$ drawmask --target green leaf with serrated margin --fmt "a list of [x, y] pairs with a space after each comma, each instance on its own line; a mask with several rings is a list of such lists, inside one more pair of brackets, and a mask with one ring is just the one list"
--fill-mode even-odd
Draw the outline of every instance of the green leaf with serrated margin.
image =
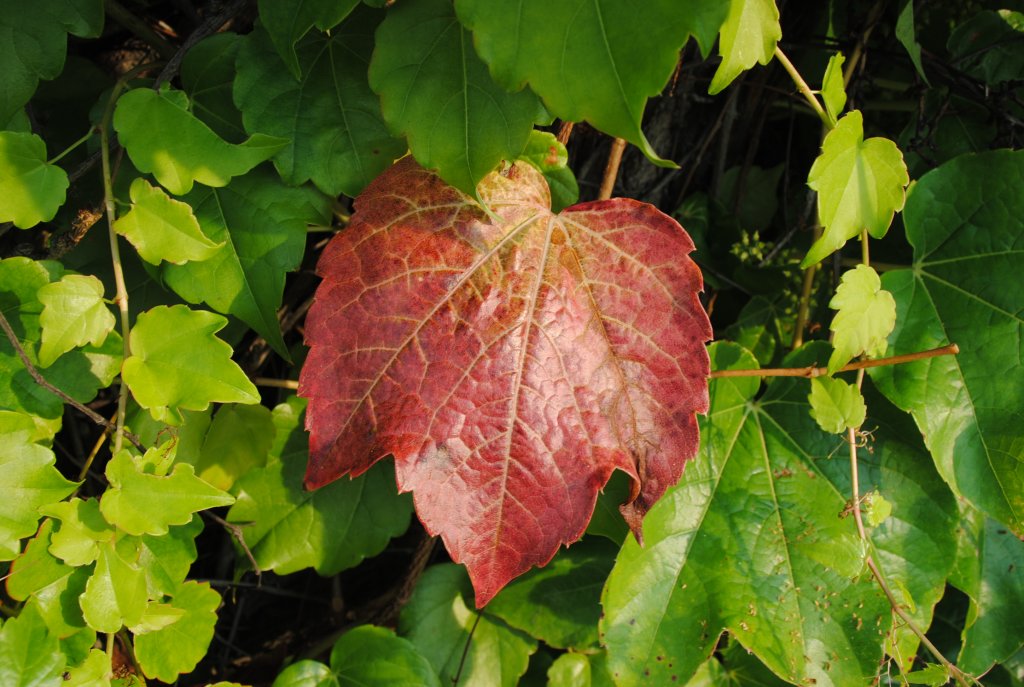
[[112, 671], [110, 656], [100, 649], [91, 649], [85, 662], [68, 670], [64, 681], [61, 687], [110, 687], [110, 678]]
[[245, 39], [240, 35], [229, 32], [223, 32], [207, 37], [188, 50], [182, 62], [180, 77], [183, 90], [187, 93], [192, 105], [192, 113], [211, 128], [217, 135], [231, 142], [243, 141], [246, 135], [242, 122], [241, 114], [235, 106], [232, 95], [233, 83], [237, 72], [236, 61], [238, 51]]
[[827, 113], [832, 124], [836, 124], [845, 106], [847, 99], [842, 66], [846, 58], [841, 53], [837, 53], [830, 58], [823, 78], [821, 94]]
[[539, 102], [529, 89], [511, 94], [494, 82], [474, 49], [471, 35], [457, 21], [451, 0], [419, 0], [400, 3], [391, 8], [377, 31], [375, 47], [369, 70], [369, 84], [381, 97], [381, 112], [393, 131], [407, 136], [413, 154], [424, 167], [435, 169], [444, 180], [468, 194], [474, 195], [477, 183], [503, 160], [514, 160], [524, 148], [538, 112]]
[[143, 473], [139, 462], [125, 449], [111, 459], [106, 468], [106, 475], [110, 485], [101, 498], [100, 507], [107, 520], [131, 535], [164, 535], [171, 525], [182, 525], [190, 522], [193, 513], [210, 508], [231, 504], [235, 500], [230, 495], [196, 477], [192, 465], [178, 463], [166, 477]]
[[[154, 174], [159, 183], [176, 195], [188, 193], [196, 181], [211, 187], [225, 187], [232, 178], [244, 174], [260, 163], [270, 158], [287, 144], [287, 140], [261, 134], [254, 135], [239, 145], [231, 144], [221, 138], [188, 110], [188, 97], [184, 92], [166, 89], [159, 92], [140, 87], [119, 97], [112, 123], [121, 142], [135, 166], [141, 171]], [[155, 136], [156, 131], [174, 132], [169, 136]]]
[[685, 7], [674, 0], [647, 1], [642, 8], [613, 0], [570, 0], [554, 3], [537, 0], [498, 4], [484, 0], [456, 0], [456, 7], [460, 21], [473, 32], [474, 42], [495, 80], [508, 90], [520, 90], [526, 82], [542, 99], [553, 115], [569, 121], [587, 121], [608, 134], [626, 139], [640, 148], [655, 164], [675, 165], [658, 157], [640, 128], [647, 99], [662, 92], [676, 67], [680, 50], [692, 34], [707, 55], [717, 31], [725, 19], [727, 3], [710, 0], [687, 3]]
[[[399, 621], [399, 631], [429, 660], [444, 684], [449, 684], [462, 666], [459, 683], [463, 687], [514, 687], [527, 668], [529, 657], [536, 649], [536, 642], [517, 630], [511, 628], [484, 611], [477, 622], [478, 612], [472, 610], [472, 588], [465, 570], [454, 564], [441, 564], [428, 568], [418, 582], [410, 600], [402, 610]], [[463, 662], [463, 652], [471, 636], [468, 652]]]
[[247, 130], [264, 132], [290, 139], [290, 143], [273, 157], [274, 164], [287, 184], [300, 184], [310, 180], [331, 197], [343, 193], [353, 197], [408, 149], [404, 140], [391, 135], [380, 111], [380, 101], [367, 82], [367, 70], [373, 48], [374, 30], [383, 17], [383, 13], [361, 7], [329, 36], [317, 33], [304, 39], [296, 46], [303, 73], [301, 79], [296, 79], [285, 69], [265, 33], [258, 29], [247, 37], [240, 53], [233, 94], [241, 110]]
[[568, 166], [568, 155], [565, 146], [551, 133], [533, 130], [525, 148], [519, 157], [533, 166], [543, 174], [551, 192], [551, 210], [556, 213], [577, 202], [579, 198], [579, 188], [574, 174]]
[[100, 347], [115, 324], [115, 318], [103, 298], [103, 284], [97, 277], [86, 275], [66, 275], [59, 281], [50, 283], [40, 289], [36, 295], [43, 307], [39, 321], [41, 328], [41, 344], [38, 355], [40, 367], [49, 367], [61, 355], [73, 349], [90, 343]]
[[258, 405], [250, 406], [227, 405], [218, 410], [206, 435], [199, 458], [194, 464], [197, 476], [211, 485], [224, 490], [230, 490], [238, 478], [265, 464], [276, 432], [270, 409]]
[[[838, 518], [846, 497], [830, 486], [815, 463], [819, 456], [808, 454], [772, 416], [775, 404], [807, 414], [807, 406], [796, 399], [774, 400], [772, 404], [752, 401], [760, 381], [749, 378], [726, 378], [711, 380], [711, 408], [702, 426], [702, 455], [689, 464], [680, 484], [669, 491], [644, 519], [644, 547], [627, 540], [604, 589], [601, 627], [612, 674], [619, 686], [668, 683], [673, 674], [684, 684], [714, 650], [724, 629], [776, 673], [794, 683], [811, 678], [821, 685], [861, 684], [875, 676], [891, 614], [887, 603], [868, 578], [850, 579], [863, 569], [862, 548], [852, 520]], [[735, 345], [719, 343], [710, 347], [713, 369], [755, 368], [753, 356]], [[745, 561], [741, 567], [721, 565], [725, 559]]]
[[882, 238], [888, 230], [895, 212], [903, 208], [905, 196], [904, 189], [910, 180], [900, 151], [891, 140], [877, 137], [865, 140], [863, 136], [863, 117], [858, 109], [846, 114], [826, 136], [820, 154], [813, 164], [808, 177], [808, 185], [818, 193], [818, 212], [824, 231], [823, 236], [814, 243], [800, 266], [805, 268], [818, 262], [843, 246], [845, 242], [865, 229], [875, 238]]
[[340, 687], [442, 687], [438, 677], [431, 665], [408, 640], [396, 636], [392, 630], [368, 625], [363, 625], [345, 633], [333, 647], [330, 660], [331, 671]]
[[338, 480], [317, 490], [305, 490], [303, 482], [308, 452], [308, 436], [303, 429], [303, 415], [292, 412], [297, 405], [300, 411], [306, 404], [281, 404], [274, 409], [279, 442], [266, 467], [254, 469], [243, 476], [238, 483], [237, 501], [227, 515], [228, 521], [241, 525], [244, 538], [261, 569], [286, 574], [312, 566], [322, 575], [331, 575], [357, 565], [366, 557], [381, 552], [390, 540], [407, 529], [412, 509], [410, 496], [396, 494], [393, 466], [382, 464], [353, 479]]
[[81, 609], [88, 625], [99, 632], [112, 633], [119, 631], [123, 626], [133, 626], [141, 620], [147, 605], [147, 595], [145, 573], [137, 563], [126, 560], [113, 542], [105, 542], [99, 546], [99, 554], [92, 574], [81, 597]]
[[53, 218], [60, 207], [64, 203], [69, 180], [63, 169], [47, 162], [46, 147], [42, 139], [34, 134], [8, 131], [0, 131], [0, 198], [4, 199], [0, 205], [0, 222], [12, 222], [17, 228], [26, 229]]
[[61, 684], [61, 676], [65, 666], [65, 659], [60, 649], [57, 637], [51, 634], [40, 615], [31, 606], [27, 606], [18, 616], [7, 620], [0, 629], [0, 683], [7, 687], [49, 687]]
[[834, 333], [833, 342], [834, 351], [828, 361], [828, 373], [833, 374], [861, 353], [873, 358], [884, 355], [887, 345], [887, 338], [894, 328], [896, 320], [896, 306], [892, 294], [881, 288], [881, 280], [871, 267], [862, 264], [844, 273], [829, 306], [837, 311], [829, 329]]
[[359, 0], [259, 0], [258, 6], [262, 24], [268, 31], [278, 53], [294, 77], [299, 79], [305, 70], [296, 45], [313, 26], [322, 31], [327, 31], [338, 24], [359, 4]]
[[260, 399], [256, 388], [231, 358], [232, 348], [214, 335], [228, 323], [224, 317], [204, 311], [194, 311], [183, 305], [159, 306], [139, 315], [130, 337], [132, 355], [124, 362], [122, 376], [138, 403], [149, 410], [155, 418], [174, 424], [181, 423], [181, 409], [203, 410], [212, 402], [258, 403]]
[[1024, 152], [999, 151], [958, 157], [922, 177], [912, 188], [904, 218], [908, 239], [915, 250], [913, 270], [893, 270], [883, 275], [882, 286], [896, 298], [897, 316], [887, 355], [914, 353], [956, 342], [959, 354], [869, 370], [881, 391], [898, 406], [912, 413], [941, 475], [957, 494], [1019, 534], [1024, 534], [1024, 449], [1019, 432], [1024, 420], [1024, 320], [1024, 291], [1018, 287], [1024, 270], [1024, 197], [1018, 192], [1024, 180]]
[[221, 601], [220, 595], [207, 584], [189, 581], [177, 588], [172, 595], [171, 606], [184, 611], [184, 616], [163, 629], [135, 636], [135, 651], [138, 662], [147, 677], [173, 683], [181, 673], [189, 673], [207, 653], [217, 619], [216, 611]]
[[179, 264], [192, 260], [204, 260], [212, 257], [223, 244], [212, 241], [204, 233], [189, 204], [170, 198], [161, 188], [152, 186], [144, 178], [137, 178], [132, 183], [130, 191], [132, 208], [114, 222], [114, 230], [132, 243], [142, 258], [151, 264], [158, 265], [163, 261]]
[[820, 377], [811, 380], [811, 391], [808, 397], [811, 415], [823, 431], [831, 433], [842, 433], [851, 428], [856, 428], [863, 424], [866, 414], [866, 406], [858, 388], [838, 378]]
[[139, 565], [146, 571], [147, 589], [151, 598], [158, 598], [172, 593], [178, 586], [184, 582], [192, 564], [197, 559], [197, 551], [195, 539], [203, 529], [203, 519], [196, 514], [190, 522], [184, 525], [169, 527], [168, 532], [160, 536], [144, 535], [139, 540]]
[[162, 266], [167, 284], [190, 303], [205, 302], [219, 312], [236, 316], [257, 331], [281, 355], [287, 357], [287, 349], [281, 335], [276, 313], [281, 304], [286, 274], [299, 267], [305, 250], [307, 224], [328, 221], [329, 206], [326, 197], [309, 187], [289, 188], [269, 169], [257, 169], [221, 189], [198, 188], [184, 199], [191, 205], [205, 235], [223, 244], [212, 257], [200, 262]]
[[84, 500], [77, 498], [42, 507], [39, 511], [61, 522], [59, 529], [51, 535], [50, 553], [71, 566], [82, 566], [94, 562], [99, 552], [99, 543], [112, 541], [115, 534], [113, 527], [105, 521], [99, 509], [99, 502], [95, 499]]
[[731, 0], [728, 15], [720, 30], [719, 50], [722, 60], [713, 77], [709, 89], [709, 94], [715, 94], [723, 90], [742, 72], [751, 68], [756, 62], [766, 66], [772, 59], [776, 46], [782, 35], [779, 19], [779, 12], [774, 0]]

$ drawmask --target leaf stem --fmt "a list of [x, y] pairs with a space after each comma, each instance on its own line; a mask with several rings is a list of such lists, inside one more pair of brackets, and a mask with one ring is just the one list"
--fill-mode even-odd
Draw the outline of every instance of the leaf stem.
[[833, 126], [827, 114], [812, 89], [811, 89], [792, 63], [777, 44], [774, 52], [775, 56], [783, 66], [794, 82], [800, 92], [807, 101], [823, 123], [827, 130], [831, 130]]
[[615, 138], [611, 147], [601, 184], [598, 196], [598, 200], [606, 200], [610, 199], [613, 191], [621, 161], [626, 145], [626, 141], [621, 138]]
[[269, 387], [292, 390], [297, 390], [299, 386], [298, 380], [286, 380], [264, 377], [252, 377], [251, 380], [255, 385], [260, 386]]
[[[959, 353], [959, 347], [954, 343], [945, 346], [918, 352], [870, 360], [864, 360], [852, 362], [839, 369], [837, 373], [906, 363], [924, 359], [946, 355], [955, 355]], [[717, 370], [711, 372], [710, 378], [737, 377], [797, 377], [812, 378], [829, 375], [827, 367], [816, 367], [812, 366], [800, 368], [771, 368], [732, 370]]]
[[72, 152], [78, 147], [83, 144], [96, 133], [95, 127], [90, 127], [86, 133], [63, 151], [53, 158], [47, 161], [47, 165], [53, 165]]

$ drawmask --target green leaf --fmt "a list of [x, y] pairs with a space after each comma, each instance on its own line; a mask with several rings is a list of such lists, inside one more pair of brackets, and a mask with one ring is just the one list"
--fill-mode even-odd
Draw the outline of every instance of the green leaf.
[[954, 67], [981, 80], [992, 87], [1008, 81], [1020, 80], [1024, 64], [1024, 14], [1006, 9], [996, 11], [988, 10], [981, 11], [952, 31], [946, 45], [952, 57]]
[[895, 27], [895, 35], [907, 52], [917, 72], [926, 84], [930, 84], [924, 71], [921, 56], [921, 46], [916, 37], [914, 11], [914, 0], [903, 0]]
[[33, 594], [55, 583], [71, 574], [73, 568], [64, 564], [49, 552], [52, 533], [55, 527], [55, 520], [45, 519], [35, 537], [29, 540], [23, 552], [12, 562], [10, 572], [6, 582], [7, 594], [16, 601], [25, 601]]
[[882, 238], [890, 226], [894, 213], [903, 207], [905, 196], [904, 189], [909, 181], [902, 154], [892, 141], [878, 137], [864, 140], [862, 115], [858, 109], [846, 114], [824, 139], [821, 153], [815, 161], [808, 176], [808, 185], [818, 193], [818, 212], [825, 233], [811, 248], [801, 264], [803, 268], [813, 265], [844, 245], [846, 241], [865, 229], [876, 238]]
[[995, 663], [1003, 662], [1018, 651], [1024, 644], [1024, 580], [1020, 573], [1024, 566], [1024, 543], [1004, 526], [966, 506], [961, 528], [959, 565], [951, 580], [952, 584], [968, 595], [971, 599], [963, 634], [963, 642], [957, 664], [964, 671], [977, 675], [985, 674]]
[[927, 664], [925, 668], [915, 671], [906, 673], [902, 676], [909, 684], [916, 684], [929, 685], [933, 687], [937, 687], [947, 684], [951, 678], [949, 671], [946, 667], [938, 664]]
[[[480, 614], [467, 606], [466, 599], [472, 600], [472, 589], [464, 569], [454, 564], [441, 564], [428, 568], [418, 582], [409, 603], [402, 609], [399, 621], [399, 632], [410, 640], [420, 653], [427, 658], [440, 677], [442, 684], [450, 684], [462, 665], [462, 669], [458, 684], [462, 687], [515, 687], [520, 676], [526, 671], [530, 655], [536, 650], [536, 642], [484, 612]], [[463, 654], [468, 642], [469, 647], [463, 662]], [[470, 633], [475, 624], [470, 642]]]
[[235, 99], [242, 111], [247, 130], [264, 132], [290, 139], [290, 143], [274, 157], [274, 165], [287, 183], [297, 185], [310, 180], [327, 195], [336, 196], [342, 193], [355, 197], [370, 181], [406, 152], [406, 141], [391, 136], [380, 112], [380, 101], [367, 82], [367, 70], [373, 48], [374, 31], [384, 13], [361, 8], [330, 36], [317, 33], [302, 40], [297, 49], [303, 75], [298, 81], [285, 69], [265, 33], [259, 29], [248, 36], [240, 52], [238, 75], [234, 87]]
[[777, 307], [764, 296], [755, 296], [744, 306], [735, 322], [725, 330], [723, 337], [742, 346], [753, 354], [761, 366], [768, 366], [773, 359], [782, 335]]
[[70, 566], [83, 566], [93, 562], [98, 556], [100, 543], [112, 541], [115, 533], [113, 528], [105, 521], [99, 509], [99, 502], [94, 499], [85, 500], [73, 498], [68, 501], [52, 504], [39, 509], [42, 513], [60, 521], [60, 528], [51, 535], [49, 552]]
[[147, 677], [173, 684], [179, 674], [191, 672], [206, 653], [213, 636], [217, 619], [216, 611], [221, 601], [220, 595], [207, 584], [190, 581], [181, 585], [172, 595], [171, 606], [185, 612], [181, 619], [162, 629], [135, 636], [135, 651], [138, 662]]
[[844, 273], [829, 306], [838, 311], [829, 328], [834, 334], [833, 342], [834, 350], [828, 362], [828, 374], [833, 374], [861, 353], [873, 358], [884, 355], [887, 344], [887, 338], [894, 328], [896, 320], [896, 306], [892, 294], [882, 289], [880, 278], [871, 267], [862, 264]]
[[5, 200], [0, 206], [0, 222], [13, 222], [18, 228], [27, 229], [41, 222], [52, 220], [60, 206], [64, 203], [69, 180], [63, 169], [47, 162], [46, 147], [42, 139], [34, 134], [5, 131], [0, 131], [0, 196]]
[[536, 0], [513, 3], [495, 3], [484, 0], [456, 0], [456, 6], [461, 23], [473, 31], [474, 43], [495, 80], [508, 90], [520, 90], [526, 83], [540, 96], [551, 113], [567, 121], [587, 121], [603, 131], [637, 145], [651, 161], [664, 166], [676, 166], [658, 157], [640, 128], [647, 98], [661, 93], [676, 67], [680, 49], [693, 34], [706, 55], [726, 15], [726, 3], [710, 1], [689, 3], [685, 8], [672, 0], [658, 0], [644, 3], [643, 12], [628, 4], [606, 0], [587, 2], [576, 0], [554, 3]]
[[287, 349], [282, 338], [276, 312], [281, 304], [286, 273], [300, 266], [305, 247], [307, 224], [327, 221], [329, 207], [325, 197], [308, 187], [296, 188], [285, 186], [277, 175], [267, 169], [259, 169], [235, 180], [223, 189], [198, 188], [184, 200], [191, 204], [205, 236], [223, 244], [210, 259], [179, 265], [164, 265], [163, 274], [168, 284], [187, 301], [194, 303], [205, 302], [219, 312], [234, 315], [255, 329], [280, 354], [287, 357]]
[[847, 96], [845, 88], [843, 69], [842, 68], [845, 58], [841, 53], [836, 53], [829, 60], [823, 79], [821, 94], [826, 111], [833, 126], [837, 123], [847, 100]]
[[340, 687], [440, 687], [441, 683], [427, 659], [420, 655], [409, 641], [396, 636], [390, 629], [365, 625], [345, 633], [334, 646], [331, 653], [331, 669]]
[[179, 265], [191, 260], [204, 260], [212, 257], [223, 244], [212, 241], [203, 232], [189, 204], [170, 198], [161, 188], [152, 186], [144, 178], [136, 178], [132, 183], [130, 191], [132, 203], [131, 210], [116, 220], [114, 224], [115, 231], [129, 240], [135, 247], [141, 257], [151, 264], [159, 265], [162, 260]]
[[[239, 145], [229, 144], [188, 111], [188, 98], [184, 92], [167, 89], [157, 92], [147, 88], [140, 88], [128, 92], [119, 98], [114, 114], [113, 125], [133, 164], [142, 172], [152, 173], [161, 184], [175, 195], [187, 194], [196, 182], [215, 187], [225, 187], [233, 177], [244, 174], [260, 163], [270, 158], [287, 144], [286, 140], [257, 133]], [[155, 136], [154, 131], [174, 132], [172, 136]]]
[[11, 560], [19, 554], [19, 540], [34, 534], [41, 516], [39, 508], [61, 501], [74, 490], [78, 484], [67, 480], [54, 468], [55, 456], [48, 448], [27, 441], [27, 433], [19, 432], [3, 438], [4, 449], [0, 454], [0, 493], [4, 494], [0, 502], [0, 560]]
[[1024, 366], [1021, 343], [1024, 290], [1017, 288], [1024, 269], [1024, 199], [1018, 191], [1024, 180], [1024, 153], [1002, 151], [962, 156], [935, 169], [914, 185], [904, 219], [908, 239], [914, 249], [914, 269], [886, 272], [881, 284], [895, 296], [898, 323], [890, 337], [889, 355], [912, 353], [956, 342], [960, 354], [870, 370], [884, 394], [898, 406], [910, 411], [926, 440], [940, 474], [958, 495], [1020, 534], [1024, 534], [1024, 447], [1018, 435], [1024, 423]]
[[[724, 629], [780, 676], [795, 684], [813, 677], [819, 685], [863, 684], [875, 676], [892, 612], [869, 578], [850, 579], [863, 569], [863, 552], [852, 520], [837, 518], [846, 498], [828, 482], [816, 464], [828, 454], [808, 454], [774, 417], [776, 411], [808, 413], [799, 396], [760, 402], [752, 401], [760, 382], [750, 378], [726, 378], [711, 381], [711, 408], [702, 426], [701, 455], [688, 465], [682, 479], [648, 514], [644, 522], [644, 548], [630, 540], [625, 543], [603, 592], [601, 628], [611, 671], [619, 685], [668, 684], [673, 674], [684, 684], [714, 650]], [[753, 357], [735, 345], [719, 343], [710, 348], [713, 369], [753, 368]], [[723, 565], [723, 561], [744, 561], [741, 565]]]
[[892, 504], [876, 490], [863, 495], [864, 500], [861, 507], [863, 512], [864, 521], [868, 527], [877, 527], [886, 521], [892, 515]]
[[819, 377], [811, 380], [811, 391], [808, 397], [812, 416], [823, 430], [830, 433], [845, 433], [847, 429], [860, 427], [866, 417], [866, 407], [862, 396], [856, 386], [837, 378]]
[[551, 133], [532, 130], [527, 145], [518, 158], [529, 163], [543, 174], [551, 192], [551, 210], [557, 213], [579, 201], [579, 188], [574, 174], [568, 166], [568, 154], [564, 145]]
[[51, 634], [39, 614], [31, 607], [26, 607], [19, 616], [6, 621], [0, 629], [0, 683], [7, 687], [55, 687], [61, 684], [61, 678], [65, 665], [65, 660], [56, 637]]
[[528, 89], [511, 94], [494, 82], [474, 50], [470, 33], [457, 22], [451, 0], [419, 0], [399, 3], [392, 7], [376, 32], [376, 42], [369, 70], [369, 84], [381, 97], [381, 112], [393, 131], [407, 136], [412, 153], [423, 166], [435, 169], [446, 182], [474, 196], [477, 183], [503, 160], [515, 160], [524, 148], [538, 112], [539, 102]]
[[169, 526], [187, 524], [192, 518], [192, 514], [201, 510], [231, 504], [234, 499], [226, 493], [195, 476], [193, 466], [178, 463], [168, 476], [157, 476], [143, 473], [138, 461], [125, 449], [110, 459], [105, 472], [111, 486], [103, 494], [100, 505], [103, 515], [117, 527], [133, 535], [162, 535], [167, 533]]
[[125, 626], [134, 626], [141, 620], [147, 605], [147, 595], [145, 573], [136, 563], [125, 560], [118, 548], [112, 541], [100, 545], [95, 568], [81, 597], [81, 609], [88, 625], [99, 632], [113, 633]]
[[189, 523], [179, 526], [171, 526], [166, 534], [158, 536], [144, 535], [139, 540], [139, 564], [146, 572], [147, 588], [151, 599], [172, 594], [185, 579], [193, 563], [197, 557], [196, 538], [203, 529], [203, 520], [195, 515]]
[[231, 142], [243, 141], [246, 136], [240, 113], [234, 103], [232, 93], [234, 80], [237, 72], [236, 59], [239, 49], [245, 40], [241, 35], [225, 31], [205, 38], [190, 49], [182, 61], [180, 77], [183, 89], [188, 94], [194, 115], [209, 126], [217, 135]]
[[115, 318], [103, 299], [103, 284], [96, 277], [84, 275], [66, 275], [59, 280], [42, 287], [36, 294], [43, 307], [39, 322], [43, 332], [39, 352], [39, 364], [43, 367], [49, 367], [61, 355], [73, 349], [91, 343], [94, 347], [102, 345], [115, 323]]
[[270, 687], [338, 687], [337, 678], [329, 666], [317, 661], [307, 659], [298, 661], [288, 666], [278, 674]]
[[[603, 652], [598, 654], [566, 653], [561, 655], [552, 664], [547, 671], [548, 687], [614, 687], [614, 683], [607, 669], [607, 661], [606, 656]], [[686, 687], [697, 687], [691, 683]]]
[[257, 404], [260, 399], [255, 387], [231, 358], [232, 348], [214, 335], [228, 323], [224, 317], [204, 311], [194, 311], [183, 305], [159, 306], [140, 314], [130, 336], [132, 354], [123, 364], [123, 378], [138, 403], [149, 410], [155, 418], [175, 424], [181, 423], [181, 409], [203, 410], [212, 402]]
[[110, 687], [110, 678], [112, 670], [110, 657], [103, 651], [96, 649], [91, 649], [85, 662], [68, 670], [62, 687]]
[[229, 405], [221, 408], [214, 418], [205, 438], [199, 459], [195, 463], [196, 473], [200, 479], [220, 489], [230, 490], [241, 476], [264, 465], [275, 436], [275, 428], [270, 410], [262, 406], [247, 406]]
[[778, 9], [773, 0], [732, 0], [729, 5], [729, 13], [720, 31], [719, 50], [722, 60], [714, 75], [709, 88], [709, 94], [715, 94], [723, 90], [742, 72], [751, 68], [756, 62], [766, 66], [773, 58], [776, 45], [782, 36]]
[[267, 467], [251, 470], [239, 480], [237, 501], [227, 515], [228, 521], [241, 525], [244, 538], [261, 569], [287, 574], [310, 567], [326, 577], [355, 566], [366, 557], [380, 553], [391, 539], [407, 530], [412, 510], [411, 497], [396, 493], [393, 465], [382, 463], [353, 479], [341, 479], [314, 491], [305, 490], [303, 483], [308, 452], [308, 436], [303, 429], [302, 415], [292, 414], [292, 405], [282, 404], [273, 410], [278, 429], [279, 445]]
[[359, 0], [259, 0], [258, 7], [262, 24], [269, 32], [274, 45], [283, 61], [295, 78], [299, 78], [305, 71], [302, 61], [295, 46], [311, 28], [315, 26], [322, 31], [327, 31], [338, 24], [359, 4]]
[[556, 648], [585, 650], [598, 645], [597, 625], [601, 614], [600, 591], [612, 567], [618, 547], [603, 539], [596, 538], [584, 540], [561, 552], [543, 568], [534, 569], [509, 583], [486, 607], [488, 612], [500, 618], [510, 625]]

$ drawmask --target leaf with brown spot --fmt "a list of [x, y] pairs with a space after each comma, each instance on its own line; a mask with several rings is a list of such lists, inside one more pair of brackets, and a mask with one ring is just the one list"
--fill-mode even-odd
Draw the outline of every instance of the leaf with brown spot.
[[688, 254], [695, 246], [680, 225], [651, 206], [625, 199], [580, 204], [553, 215], [548, 189], [540, 173], [523, 163], [485, 177], [477, 193], [493, 214], [407, 157], [375, 180], [357, 200], [352, 224], [329, 243], [318, 265], [323, 280], [307, 320], [306, 336], [311, 349], [300, 380], [300, 394], [310, 399], [306, 423], [311, 432], [307, 487], [315, 489], [345, 474], [358, 475], [387, 454], [394, 455], [399, 489], [413, 492], [417, 513], [429, 532], [441, 535], [453, 559], [467, 565], [481, 607], [513, 577], [549, 561], [560, 546], [580, 538], [593, 512], [597, 496], [615, 468], [634, 478], [630, 503], [621, 512], [639, 537], [643, 514], [681, 476], [684, 463], [698, 451], [697, 413], [707, 411], [709, 321], [697, 298], [703, 279]]

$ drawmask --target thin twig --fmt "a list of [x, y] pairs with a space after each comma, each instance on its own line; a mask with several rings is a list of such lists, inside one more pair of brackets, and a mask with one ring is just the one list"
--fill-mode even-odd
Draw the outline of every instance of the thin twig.
[[777, 45], [775, 51], [775, 56], [783, 66], [797, 87], [799, 91], [811, 106], [828, 129], [833, 129], [833, 125], [824, 109], [812, 90], [808, 85], [792, 63]]
[[[864, 360], [852, 362], [839, 369], [838, 372], [844, 372], [906, 363], [929, 358], [947, 355], [955, 355], [959, 353], [959, 347], [953, 343], [948, 345], [924, 351], [870, 360]], [[811, 366], [800, 368], [772, 368], [733, 370], [719, 370], [711, 372], [710, 378], [739, 377], [793, 377], [812, 378], [829, 375], [828, 368]]]
[[164, 83], [175, 77], [187, 52], [195, 45], [203, 39], [215, 33], [247, 5], [248, 0], [236, 0], [225, 6], [221, 11], [210, 16], [191, 33], [185, 41], [172, 56], [153, 84], [153, 88], [157, 89]]
[[246, 543], [240, 526], [229, 522], [209, 511], [201, 511], [201, 515], [220, 525], [225, 528], [240, 546], [252, 566], [257, 578], [261, 577], [262, 571], [251, 550]]
[[105, 11], [112, 19], [148, 44], [163, 58], [170, 58], [174, 53], [174, 47], [162, 36], [155, 31], [144, 21], [133, 14], [116, 0], [105, 0]]
[[[104, 417], [87, 406], [81, 403], [45, 379], [31, 362], [11, 326], [4, 313], [0, 310], [0, 325], [22, 363], [35, 382], [58, 397], [65, 403], [78, 410], [94, 422], [109, 429], [113, 427], [112, 423], [108, 422]], [[139, 438], [132, 433], [121, 428], [123, 435], [137, 448], [141, 451], [145, 450]]]
[[626, 146], [626, 141], [621, 138], [615, 138], [611, 147], [601, 184], [598, 196], [598, 200], [607, 200], [611, 198], [616, 180], [623, 153]]
[[563, 121], [556, 137], [559, 142], [566, 146], [574, 127], [574, 122], [570, 121]]
[[255, 385], [260, 386], [278, 388], [283, 389], [296, 390], [300, 387], [298, 381], [292, 380], [287, 380], [264, 377], [252, 377], [251, 380]]

